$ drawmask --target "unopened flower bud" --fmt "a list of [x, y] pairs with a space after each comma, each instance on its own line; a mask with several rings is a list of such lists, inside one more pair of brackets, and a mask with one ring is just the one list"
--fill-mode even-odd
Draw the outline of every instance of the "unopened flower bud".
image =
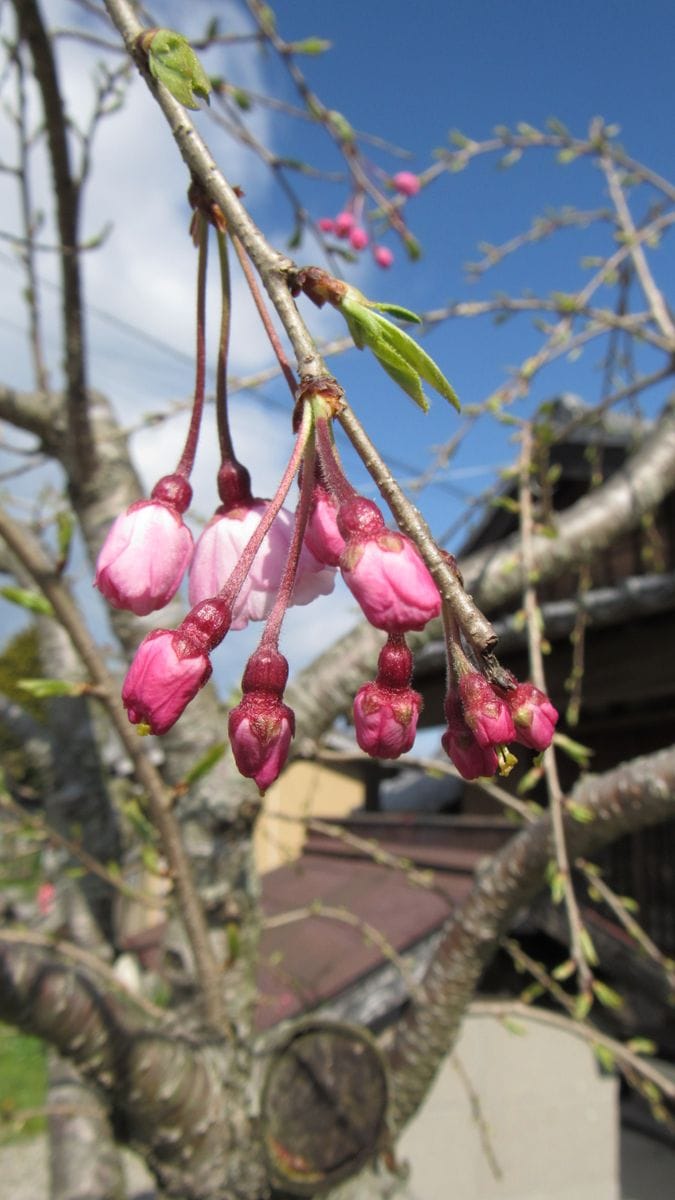
[[318, 484], [314, 488], [309, 516], [304, 537], [306, 545], [318, 561], [334, 567], [339, 564], [340, 557], [345, 547], [345, 542], [337, 523], [337, 503], [324, 487]]
[[499, 765], [498, 757], [493, 746], [481, 747], [465, 719], [458, 692], [452, 687], [446, 696], [444, 708], [447, 722], [447, 728], [441, 739], [443, 748], [463, 778], [467, 780], [494, 776]]
[[417, 175], [408, 171], [400, 171], [393, 176], [392, 183], [395, 189], [401, 194], [409, 198], [417, 195], [421, 188], [421, 181]]
[[356, 226], [349, 232], [349, 242], [353, 249], [360, 251], [367, 247], [369, 240], [369, 236], [366, 230], [360, 226]]
[[415, 739], [419, 714], [422, 706], [422, 697], [410, 687], [399, 688], [385, 687], [376, 681], [362, 686], [355, 696], [353, 711], [356, 737], [359, 747], [366, 753], [372, 756], [385, 759], [395, 759], [412, 748]]
[[459, 695], [463, 713], [467, 724], [481, 747], [488, 748], [514, 739], [515, 731], [512, 718], [506, 704], [483, 676], [478, 671], [471, 671], [461, 676], [459, 683]]
[[[193, 549], [192, 535], [183, 522], [179, 507], [159, 499], [135, 502], [115, 520], [99, 553], [94, 583], [112, 606], [119, 609], [127, 609], [142, 616], [165, 606], [175, 594], [192, 557]], [[177, 497], [182, 504], [184, 493]]]
[[325, 233], [331, 233], [335, 232], [335, 222], [332, 218], [324, 217], [320, 217], [317, 223], [320, 230]]
[[353, 213], [347, 210], [343, 210], [337, 215], [334, 221], [334, 230], [338, 237], [344, 238], [348, 237], [356, 222]]
[[258, 647], [248, 660], [242, 680], [242, 690], [244, 694], [256, 691], [268, 692], [278, 697], [282, 696], [288, 679], [289, 667], [286, 659], [274, 646], [267, 646], [263, 644]]
[[212, 670], [208, 656], [203, 653], [189, 653], [176, 631], [155, 630], [146, 637], [138, 648], [126, 676], [122, 691], [122, 699], [131, 723], [141, 726], [147, 732], [162, 734], [172, 727], [189, 703], [210, 677]]
[[546, 695], [531, 683], [525, 682], [517, 685], [514, 689], [500, 692], [510, 712], [515, 729], [515, 741], [537, 751], [543, 751], [551, 744], [559, 714]]
[[228, 727], [230, 741], [237, 768], [243, 776], [254, 779], [260, 791], [264, 792], [278, 777], [285, 764], [295, 728], [295, 719], [292, 710], [269, 691], [253, 691], [245, 694], [241, 702], [230, 713]]
[[384, 269], [388, 269], [392, 266], [394, 259], [394, 254], [388, 247], [382, 246], [377, 246], [373, 248], [373, 257], [378, 266]]
[[387, 530], [376, 504], [359, 497], [341, 505], [338, 514], [338, 526], [346, 540], [346, 547], [340, 559], [340, 568], [344, 579], [371, 624], [390, 633], [402, 633], [408, 630], [420, 630], [440, 612], [440, 595], [431, 576], [413, 543], [405, 535]]

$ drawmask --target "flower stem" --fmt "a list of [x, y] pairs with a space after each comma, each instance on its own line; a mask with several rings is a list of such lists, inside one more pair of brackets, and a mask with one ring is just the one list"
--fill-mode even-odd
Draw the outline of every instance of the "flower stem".
[[221, 456], [223, 462], [235, 461], [234, 449], [229, 425], [227, 375], [231, 317], [231, 290], [227, 243], [227, 234], [218, 230], [217, 235], [221, 283], [221, 320], [219, 338], [216, 377], [216, 402], [217, 424]]
[[207, 222], [201, 214], [196, 214], [199, 232], [197, 290], [196, 370], [194, 398], [190, 424], [183, 451], [175, 472], [187, 479], [190, 475], [194, 464], [204, 404], [205, 382], [205, 367], [206, 283], [209, 227]]
[[281, 626], [285, 613], [291, 601], [305, 531], [307, 524], [312, 497], [315, 474], [316, 442], [314, 436], [310, 436], [306, 444], [303, 462], [303, 469], [299, 500], [296, 510], [292, 537], [277, 596], [263, 633], [262, 644], [272, 645], [277, 649]]
[[232, 242], [255, 304], [280, 367], [294, 399], [297, 386], [297, 380], [288, 360], [278, 335], [264, 301], [249, 259], [240, 240], [232, 234]]

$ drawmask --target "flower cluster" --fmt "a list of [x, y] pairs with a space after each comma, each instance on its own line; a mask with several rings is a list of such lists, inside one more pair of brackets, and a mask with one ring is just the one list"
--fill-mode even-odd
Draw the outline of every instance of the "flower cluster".
[[[363, 195], [352, 198], [345, 208], [332, 217], [324, 216], [318, 219], [317, 224], [322, 233], [332, 234], [341, 239], [346, 240], [354, 251], [361, 252], [370, 245], [374, 260], [383, 269], [389, 268], [394, 260], [394, 254], [389, 247], [372, 242], [370, 234], [362, 222]], [[399, 171], [390, 179], [390, 187], [405, 199], [416, 197], [422, 186], [419, 176], [409, 171]]]
[[[305, 382], [296, 393], [295, 445], [277, 490], [269, 501], [253, 496], [249, 471], [235, 458], [227, 416], [226, 335], [221, 336], [216, 377], [216, 408], [221, 459], [216, 482], [220, 505], [195, 542], [183, 519], [193, 496], [190, 483], [204, 403], [204, 312], [208, 223], [214, 224], [220, 241], [224, 329], [230, 319], [225, 227], [193, 185], [193, 231], [199, 251], [195, 398], [185, 447], [175, 471], [159, 480], [148, 499], [134, 503], [114, 521], [98, 557], [95, 584], [113, 607], [145, 616], [167, 606], [187, 575], [190, 611], [177, 627], [154, 629], [141, 642], [124, 680], [122, 698], [130, 721], [141, 733], [166, 734], [212, 675], [211, 655], [230, 630], [241, 630], [251, 622], [264, 622], [259, 645], [249, 659], [242, 681], [242, 700], [229, 713], [229, 738], [237, 768], [263, 791], [277, 778], [287, 758], [295, 727], [294, 713], [283, 701], [289, 667], [278, 646], [283, 620], [289, 606], [307, 604], [332, 590], [338, 570], [369, 623], [387, 637], [379, 656], [376, 678], [359, 688], [353, 705], [357, 744], [369, 755], [392, 760], [413, 748], [422, 701], [411, 685], [413, 660], [405, 635], [422, 630], [443, 611], [450, 679], [445, 705], [447, 724], [442, 746], [467, 779], [504, 770], [512, 759], [506, 744], [513, 740], [539, 751], [550, 743], [558, 715], [544, 694], [500, 670], [494, 684], [446, 604], [417, 544], [405, 533], [389, 528], [377, 504], [356, 492], [345, 473], [333, 437], [333, 420], [342, 403], [342, 392], [330, 378]], [[453, 403], [458, 403], [449, 383], [419, 345], [372, 309], [383, 308], [408, 318], [412, 315], [396, 306], [374, 305], [319, 268], [297, 272], [296, 285], [318, 304], [337, 303], [349, 319], [358, 346], [368, 340], [362, 330], [377, 329], [375, 352], [395, 379], [419, 402], [422, 378]], [[329, 223], [336, 234], [364, 244], [353, 210], [346, 210]], [[421, 181], [409, 172], [400, 172], [391, 182], [402, 196], [415, 196]], [[295, 513], [284, 506], [295, 479], [300, 487]]]

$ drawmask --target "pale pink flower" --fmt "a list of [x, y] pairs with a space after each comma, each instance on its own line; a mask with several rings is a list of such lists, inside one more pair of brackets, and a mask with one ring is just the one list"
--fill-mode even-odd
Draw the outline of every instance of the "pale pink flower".
[[461, 676], [458, 683], [460, 701], [466, 722], [481, 747], [486, 748], [508, 742], [516, 737], [513, 721], [507, 705], [492, 687], [482, 674], [476, 671], [471, 671]]
[[530, 682], [517, 684], [516, 689], [500, 691], [511, 715], [515, 728], [515, 741], [537, 751], [543, 751], [551, 744], [559, 714], [547, 696]]
[[360, 251], [364, 249], [369, 243], [369, 236], [366, 230], [360, 226], [356, 226], [349, 232], [349, 241], [353, 249]]
[[312, 554], [321, 562], [334, 567], [338, 565], [340, 557], [345, 547], [345, 542], [338, 528], [337, 521], [337, 502], [323, 486], [316, 484], [313, 491], [310, 513], [304, 536], [305, 542]]
[[401, 194], [409, 198], [417, 195], [421, 188], [421, 181], [417, 175], [408, 171], [400, 171], [393, 176], [392, 183], [395, 189]]
[[208, 655], [195, 649], [180, 632], [160, 629], [152, 632], [142, 641], [129, 668], [122, 689], [122, 698], [130, 723], [148, 727], [153, 734], [163, 734], [177, 721], [188, 704], [209, 679], [212, 670]]
[[[206, 598], [215, 595], [223, 588], [240, 559], [245, 547], [258, 526], [267, 505], [263, 500], [222, 513], [217, 513], [208, 524], [197, 541], [190, 573], [189, 598], [193, 605]], [[251, 621], [263, 620], [269, 615], [276, 597], [287, 558], [293, 529], [293, 514], [282, 508], [265, 537], [233, 606], [231, 629], [242, 629]], [[333, 589], [335, 572], [317, 559], [308, 548], [302, 547], [291, 604], [304, 605]]]
[[166, 605], [176, 593], [193, 554], [193, 538], [176, 509], [158, 501], [148, 500], [135, 503], [117, 517], [108, 534], [98, 557], [94, 583], [112, 606], [119, 609], [128, 609], [141, 617]]
[[376, 681], [362, 686], [355, 696], [353, 709], [356, 738], [359, 746], [366, 754], [384, 759], [395, 759], [412, 748], [415, 739], [418, 719], [422, 703], [421, 696], [411, 688], [393, 688], [383, 686]]
[[270, 691], [253, 691], [247, 693], [229, 715], [228, 730], [234, 758], [239, 772], [245, 777], [254, 779], [260, 791], [264, 792], [278, 777], [286, 761], [291, 741], [295, 731], [294, 712]]
[[382, 246], [377, 246], [373, 248], [373, 257], [378, 266], [384, 269], [390, 268], [394, 260], [394, 254], [388, 247]]

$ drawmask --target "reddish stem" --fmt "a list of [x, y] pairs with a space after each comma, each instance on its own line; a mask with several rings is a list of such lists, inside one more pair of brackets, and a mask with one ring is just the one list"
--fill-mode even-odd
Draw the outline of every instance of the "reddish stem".
[[207, 222], [201, 214], [195, 214], [199, 224], [199, 238], [197, 290], [196, 369], [194, 399], [190, 424], [183, 451], [175, 472], [188, 480], [193, 467], [199, 435], [204, 403], [205, 385], [205, 369], [206, 283], [209, 227]]
[[232, 242], [255, 304], [280, 367], [294, 399], [297, 386], [297, 381], [273, 324], [259, 288], [258, 283], [245, 250], [237, 237], [232, 234]]

